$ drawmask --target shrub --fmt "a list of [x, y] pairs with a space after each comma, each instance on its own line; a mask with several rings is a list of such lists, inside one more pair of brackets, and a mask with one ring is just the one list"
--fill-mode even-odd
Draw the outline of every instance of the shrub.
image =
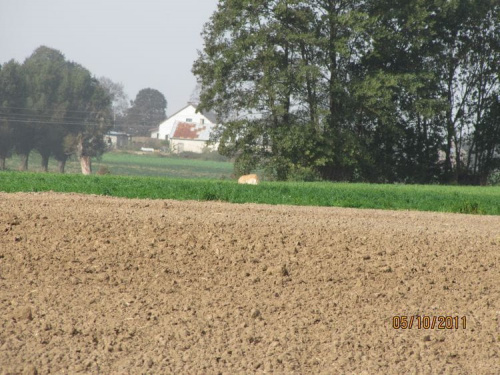
[[459, 207], [459, 208], [458, 212], [466, 214], [481, 214], [484, 212], [479, 208], [479, 204], [480, 203], [476, 202], [464, 201]]
[[97, 175], [107, 175], [111, 174], [111, 173], [110, 169], [106, 166], [105, 165], [101, 165], [98, 171], [97, 170]]
[[493, 173], [488, 177], [487, 185], [496, 186], [500, 186], [500, 171]]
[[224, 162], [228, 162], [231, 160], [228, 157], [221, 155], [216, 151], [205, 148], [202, 153], [198, 153], [190, 151], [184, 151], [173, 155], [182, 158], [192, 160], [200, 160], [209, 161]]
[[319, 173], [312, 168], [311, 167], [293, 166], [290, 171], [288, 175], [288, 180], [291, 181], [307, 181], [305, 182], [320, 181], [321, 179]]

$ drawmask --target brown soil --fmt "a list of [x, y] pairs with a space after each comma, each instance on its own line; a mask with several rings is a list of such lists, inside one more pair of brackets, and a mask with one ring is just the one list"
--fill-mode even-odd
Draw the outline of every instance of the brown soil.
[[[0, 373], [155, 373], [259, 373], [316, 374], [320, 373], [393, 374], [413, 373], [472, 374], [500, 374], [500, 217], [429, 213], [193, 202], [129, 200], [106, 197], [52, 194], [0, 194]], [[466, 317], [466, 329], [417, 329], [393, 329], [393, 316], [416, 315]]]

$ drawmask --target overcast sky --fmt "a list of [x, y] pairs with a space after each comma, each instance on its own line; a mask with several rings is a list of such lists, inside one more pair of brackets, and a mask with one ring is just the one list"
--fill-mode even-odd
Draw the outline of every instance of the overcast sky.
[[14, 58], [21, 63], [41, 44], [61, 51], [67, 59], [81, 64], [97, 77], [105, 76], [116, 82], [122, 83], [130, 100], [134, 99], [138, 91], [144, 88], [154, 88], [163, 93], [168, 103], [166, 115], [170, 115], [185, 106], [197, 82], [191, 72], [192, 64], [203, 44], [200, 34], [204, 25], [216, 9], [217, 0], [0, 0], [0, 65]]

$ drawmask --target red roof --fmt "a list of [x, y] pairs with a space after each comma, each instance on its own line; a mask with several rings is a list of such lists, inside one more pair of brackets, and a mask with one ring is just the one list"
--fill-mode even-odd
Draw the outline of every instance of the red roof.
[[176, 127], [173, 135], [172, 138], [191, 139], [196, 140], [199, 138], [199, 134], [204, 130], [207, 128], [205, 126], [196, 128], [196, 124], [183, 122], [179, 122]]

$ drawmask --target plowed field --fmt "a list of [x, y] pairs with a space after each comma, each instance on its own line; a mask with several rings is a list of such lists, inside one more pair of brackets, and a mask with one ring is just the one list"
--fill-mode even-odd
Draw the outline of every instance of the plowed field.
[[[216, 373], [357, 374], [499, 374], [500, 366], [500, 217], [410, 212], [195, 202], [133, 200], [68, 194], [0, 194], [0, 374], [95, 373], [161, 373], [212, 374]], [[394, 329], [392, 323], [403, 324], [405, 320], [393, 317], [407, 317], [408, 329]]]

